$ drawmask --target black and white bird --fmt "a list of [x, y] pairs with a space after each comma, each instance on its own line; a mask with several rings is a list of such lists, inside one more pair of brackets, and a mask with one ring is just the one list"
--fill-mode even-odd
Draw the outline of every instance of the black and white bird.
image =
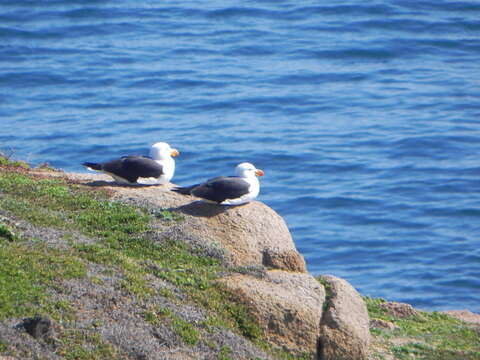
[[169, 144], [164, 142], [158, 142], [151, 146], [149, 157], [132, 155], [126, 156], [113, 160], [101, 163], [86, 162], [81, 164], [91, 170], [99, 171], [110, 175], [118, 184], [153, 184], [164, 184], [170, 181], [174, 175], [175, 167], [175, 160], [171, 158], [179, 155], [178, 150], [171, 148]]
[[264, 172], [253, 165], [249, 163], [241, 163], [235, 167], [235, 176], [225, 177], [223, 176], [210, 179], [203, 183], [198, 184], [186, 187], [176, 187], [171, 190], [181, 194], [190, 195], [212, 202], [223, 205], [240, 205], [252, 201], [258, 196], [260, 189], [260, 184], [257, 176], [263, 176]]

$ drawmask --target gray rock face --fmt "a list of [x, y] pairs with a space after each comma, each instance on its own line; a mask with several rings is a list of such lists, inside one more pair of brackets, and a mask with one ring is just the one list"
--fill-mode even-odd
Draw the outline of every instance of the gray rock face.
[[236, 274], [222, 279], [221, 283], [237, 297], [239, 301], [246, 305], [257, 320], [269, 341], [277, 346], [298, 354], [305, 352], [316, 353], [316, 349], [323, 303], [325, 298], [325, 292], [322, 286], [310, 274], [296, 273], [274, 270], [267, 272], [263, 278], [258, 278], [246, 275]]
[[319, 354], [319, 359], [324, 360], [358, 360], [367, 359], [368, 355], [368, 348], [370, 341], [369, 322], [369, 318], [366, 306], [363, 300], [356, 290], [345, 280], [332, 276], [327, 275], [320, 278], [327, 283], [327, 308], [324, 312], [320, 325]]

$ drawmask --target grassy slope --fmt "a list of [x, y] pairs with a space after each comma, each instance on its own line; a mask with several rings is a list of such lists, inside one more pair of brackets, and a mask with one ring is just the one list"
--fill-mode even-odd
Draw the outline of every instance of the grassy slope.
[[[221, 327], [230, 329], [247, 338], [279, 359], [294, 359], [291, 355], [270, 349], [262, 339], [262, 332], [243, 306], [236, 303], [233, 298], [215, 283], [218, 273], [227, 270], [215, 259], [195, 253], [184, 244], [171, 241], [153, 242], [147, 234], [154, 221], [173, 222], [182, 220], [181, 216], [167, 212], [151, 212], [109, 200], [109, 193], [99, 190], [94, 190], [59, 179], [34, 177], [26, 170], [23, 163], [11, 164], [0, 156], [0, 247], [0, 321], [12, 318], [18, 319], [38, 314], [47, 315], [61, 324], [75, 323], [76, 311], [69, 302], [52, 298], [50, 289], [59, 289], [64, 279], [86, 279], [89, 265], [99, 264], [122, 275], [122, 291], [135, 299], [147, 299], [156, 295], [204, 309], [209, 314], [207, 320], [200, 324], [186, 321], [167, 308], [153, 304], [142, 310], [143, 319], [153, 326], [162, 324], [171, 328], [186, 346], [194, 346], [200, 342], [208, 342], [204, 334]], [[394, 322], [399, 328], [393, 331], [374, 330], [376, 349], [372, 357], [376, 359], [480, 359], [479, 331], [445, 315], [424, 313], [421, 317], [410, 319], [392, 319], [378, 307], [379, 299], [367, 299], [370, 316]], [[64, 330], [56, 344], [56, 353], [67, 359], [108, 359], [125, 358], [124, 354], [93, 332], [88, 335], [76, 336], [75, 332]], [[12, 218], [24, 220], [37, 227], [60, 229], [64, 238], [56, 245], [22, 235]], [[178, 300], [168, 288], [156, 289], [147, 280], [150, 275], [166, 281], [182, 293], [182, 300]], [[218, 359], [227, 360], [236, 358], [229, 347], [208, 343]], [[71, 232], [77, 232], [95, 240], [90, 242], [76, 242]], [[12, 349], [0, 339], [0, 354], [12, 354]], [[399, 345], [394, 339], [408, 339]]]
[[[208, 310], [209, 316], [205, 324], [190, 324], [166, 309], [152, 307], [143, 312], [146, 321], [153, 324], [163, 323], [170, 327], [178, 334], [185, 344], [194, 345], [202, 340], [202, 330], [213, 331], [217, 327], [225, 327], [251, 340], [262, 348], [270, 350], [262, 338], [262, 333], [244, 307], [234, 302], [215, 282], [218, 273], [225, 270], [216, 259], [193, 253], [185, 244], [168, 241], [161, 243], [151, 241], [147, 235], [152, 221], [181, 221], [181, 217], [167, 212], [150, 215], [147, 211], [109, 200], [109, 194], [100, 190], [93, 190], [58, 179], [33, 177], [25, 169], [4, 164], [0, 171], [0, 209], [10, 216], [27, 221], [36, 226], [63, 229], [68, 249], [59, 249], [34, 239], [24, 238], [15, 226], [6, 221], [7, 217], [0, 218], [0, 321], [10, 318], [22, 318], [38, 314], [48, 315], [60, 323], [66, 323], [75, 318], [75, 310], [67, 303], [56, 303], [50, 298], [48, 289], [59, 287], [62, 280], [85, 277], [88, 264], [101, 264], [123, 274], [122, 289], [131, 297], [142, 298], [157, 295], [172, 297], [168, 288], [157, 290], [151, 287], [146, 277], [152, 275], [168, 281], [185, 295], [185, 302]], [[105, 344], [98, 336], [62, 343], [57, 353], [85, 359], [103, 358], [110, 359], [120, 356], [109, 344]], [[72, 230], [97, 240], [91, 243], [76, 243], [67, 241]], [[230, 351], [225, 345], [218, 349], [218, 358], [228, 359]], [[273, 351], [280, 358], [292, 358], [287, 353]], [[3, 344], [0, 348], [8, 355], [8, 344]]]
[[386, 301], [382, 299], [367, 298], [365, 299], [369, 313], [370, 319], [379, 319], [387, 321], [396, 325], [394, 330], [371, 329], [374, 339], [375, 349], [373, 359], [384, 359], [391, 358], [404, 360], [415, 359], [444, 360], [480, 360], [480, 325], [469, 325], [448, 315], [436, 312], [423, 312], [419, 311], [417, 315], [404, 318], [398, 318], [390, 315], [378, 305]]

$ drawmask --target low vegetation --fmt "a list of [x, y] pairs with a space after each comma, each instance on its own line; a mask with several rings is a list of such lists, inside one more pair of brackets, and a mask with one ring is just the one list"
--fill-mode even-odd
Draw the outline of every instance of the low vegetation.
[[469, 325], [448, 315], [437, 312], [420, 312], [416, 315], [403, 318], [399, 318], [391, 315], [379, 305], [386, 301], [379, 298], [370, 298], [365, 298], [370, 318], [383, 320], [393, 324], [393, 329], [383, 329], [375, 328], [371, 331], [375, 339], [376, 349], [375, 359], [384, 359], [391, 358], [403, 360], [417, 359], [440, 360], [480, 360], [480, 326]]
[[10, 155], [7, 155], [1, 152], [0, 153], [0, 166], [10, 166], [19, 167], [24, 169], [28, 169], [30, 167], [27, 162], [21, 161], [12, 160]]
[[[8, 221], [0, 221], [0, 321], [11, 318], [23, 318], [39, 315], [50, 317], [63, 326], [62, 334], [56, 343], [56, 353], [67, 359], [106, 359], [123, 358], [112, 345], [104, 341], [96, 331], [80, 331], [74, 327], [77, 315], [75, 307], [66, 300], [58, 301], [51, 295], [56, 291], [62, 291], [62, 282], [71, 279], [83, 279], [101, 285], [102, 281], [96, 277], [87, 275], [89, 266], [96, 264], [115, 274], [121, 274], [119, 285], [124, 293], [136, 301], [148, 304], [148, 299], [161, 296], [173, 303], [193, 304], [208, 313], [208, 319], [201, 323], [192, 323], [167, 308], [150, 307], [148, 311], [143, 311], [144, 320], [152, 325], [161, 323], [171, 328], [187, 346], [193, 346], [204, 340], [205, 335], [219, 328], [229, 329], [253, 341], [258, 347], [270, 352], [281, 359], [294, 359], [291, 355], [281, 351], [270, 349], [262, 339], [262, 332], [245, 307], [235, 302], [235, 298], [215, 282], [219, 273], [226, 271], [217, 259], [198, 253], [184, 243], [167, 240], [160, 242], [152, 240], [149, 236], [152, 222], [159, 221], [169, 224], [182, 221], [182, 216], [165, 210], [155, 211], [135, 207], [111, 200], [108, 192], [69, 182], [62, 178], [53, 178], [34, 174], [18, 163], [1, 160], [0, 165], [0, 218]], [[55, 228], [64, 234], [50, 245], [39, 239], [24, 237], [14, 224], [18, 220], [39, 228]], [[183, 296], [176, 295], [168, 288], [154, 288], [148, 279], [152, 276], [167, 282]], [[221, 345], [216, 350], [220, 359], [230, 358], [229, 346]], [[2, 340], [0, 335], [0, 354], [16, 355]], [[73, 241], [78, 236], [72, 234], [79, 234], [93, 240], [84, 242]]]
[[[119, 278], [115, 284], [127, 302], [137, 305], [138, 319], [153, 327], [166, 327], [187, 348], [201, 347], [210, 349], [218, 360], [236, 359], [235, 353], [229, 344], [216, 342], [211, 335], [222, 329], [240, 335], [276, 359], [312, 359], [312, 353], [296, 357], [281, 350], [269, 347], [263, 337], [263, 332], [245, 306], [236, 302], [235, 295], [226, 291], [216, 280], [220, 274], [235, 269], [225, 269], [218, 260], [189, 247], [186, 243], [166, 239], [159, 241], [150, 235], [159, 221], [164, 227], [183, 221], [182, 215], [162, 209], [156, 210], [134, 207], [111, 199], [109, 192], [32, 172], [25, 164], [0, 156], [0, 323], [40, 315], [52, 318], [58, 327], [58, 333], [53, 343], [43, 343], [43, 348], [52, 348], [56, 354], [66, 359], [126, 359], [126, 352], [100, 336], [101, 321], [92, 321], [88, 327], [77, 327], [80, 309], [65, 296], [65, 283], [71, 281], [86, 282], [98, 287], [104, 286], [105, 276]], [[384, 300], [365, 298], [371, 317], [391, 322], [398, 327], [394, 330], [372, 330], [376, 342], [374, 359], [480, 359], [479, 329], [438, 313], [425, 313], [413, 318], [398, 319], [388, 315], [379, 305]], [[0, 355], [28, 358], [32, 354], [17, 345], [13, 346], [0, 332]], [[186, 307], [193, 307], [205, 315], [201, 321], [192, 318], [180, 310]], [[32, 229], [54, 229], [56, 235], [46, 241]], [[167, 285], [158, 287], [158, 281]], [[100, 273], [91, 270], [101, 269]]]

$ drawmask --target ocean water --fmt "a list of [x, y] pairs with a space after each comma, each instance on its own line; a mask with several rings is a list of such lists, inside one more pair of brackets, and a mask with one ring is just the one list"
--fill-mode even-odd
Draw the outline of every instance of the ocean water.
[[349, 0], [329, 2], [281, 0], [233, 1], [51, 0], [0, 2], [0, 150], [35, 164], [47, 162], [66, 171], [83, 172], [82, 161], [107, 160], [124, 154], [146, 154], [151, 143], [165, 140], [180, 150], [174, 182], [184, 185], [221, 174], [231, 174], [236, 163], [249, 161], [266, 171], [259, 199], [284, 216], [312, 274], [332, 274], [346, 278], [363, 294], [408, 302], [425, 310], [464, 309], [480, 312], [480, 5], [478, 1]]

